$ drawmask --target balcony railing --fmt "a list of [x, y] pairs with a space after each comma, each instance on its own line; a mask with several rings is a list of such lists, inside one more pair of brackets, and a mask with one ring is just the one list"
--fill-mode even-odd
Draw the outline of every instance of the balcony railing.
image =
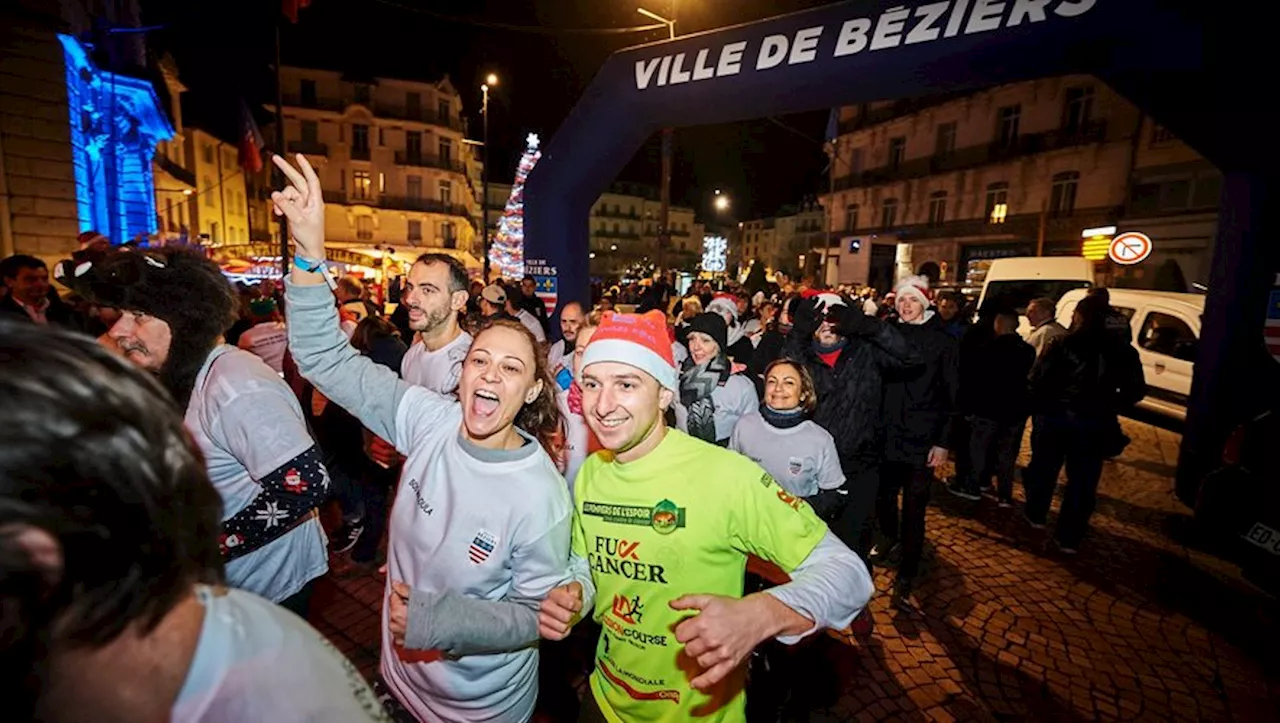
[[396, 151], [395, 156], [395, 163], [398, 165], [419, 167], [436, 168], [459, 173], [465, 173], [465, 169], [460, 161], [451, 158], [445, 159], [439, 156], [421, 153], [413, 154], [406, 151]]
[[972, 95], [972, 91], [968, 91], [915, 98], [902, 99], [885, 106], [873, 109], [869, 107], [855, 117], [841, 121], [838, 129], [840, 134], [850, 133], [948, 102], [967, 95]]
[[1008, 144], [995, 143], [961, 148], [948, 153], [912, 159], [896, 165], [888, 165], [836, 178], [834, 184], [836, 191], [859, 187], [876, 185], [966, 169], [1002, 162], [1049, 151], [1102, 142], [1106, 137], [1106, 121], [1092, 121], [1076, 129], [1061, 128], [1042, 133], [1021, 135]]
[[[832, 231], [829, 235], [829, 246], [837, 246], [842, 239], [850, 237], [864, 237], [880, 234], [892, 234], [901, 242], [941, 238], [955, 238], [1003, 235], [1027, 238], [1038, 236], [1041, 217], [1039, 213], [1007, 215], [1002, 223], [991, 223], [989, 218], [960, 219], [934, 224], [922, 223], [888, 227], [864, 227], [853, 230]], [[1062, 237], [1079, 238], [1080, 231], [1087, 228], [1114, 224], [1124, 210], [1119, 207], [1101, 207], [1082, 209], [1048, 215], [1045, 220], [1045, 238]]]
[[362, 148], [352, 146], [349, 155], [352, 160], [361, 160], [366, 161], [370, 160], [371, 154], [370, 148], [366, 146]]
[[328, 145], [313, 141], [303, 141], [299, 140], [288, 142], [287, 146], [289, 153], [302, 153], [306, 155], [310, 155], [328, 157]]
[[175, 179], [189, 186], [196, 187], [196, 179], [193, 171], [190, 171], [162, 154], [158, 153], [154, 155], [154, 163]]
[[414, 121], [443, 127], [455, 130], [461, 130], [461, 122], [459, 116], [442, 116], [434, 111], [422, 108], [413, 108], [403, 105], [364, 102], [349, 98], [316, 97], [303, 99], [299, 94], [284, 94], [282, 100], [285, 106], [303, 108], [341, 113], [350, 105], [358, 104], [369, 108], [376, 116], [404, 120]]
[[629, 240], [638, 240], [641, 238], [640, 234], [624, 230], [620, 230], [616, 231], [604, 229], [592, 231], [592, 235], [598, 238], [605, 238]]
[[375, 204], [381, 208], [400, 210], [419, 211], [437, 213], [464, 217], [470, 219], [470, 215], [465, 205], [446, 203], [435, 199], [382, 195]]
[[403, 105], [376, 103], [372, 111], [379, 117], [384, 117], [402, 120], [414, 121], [443, 127], [455, 130], [461, 130], [461, 124], [458, 116], [445, 116], [424, 108], [413, 108]]
[[614, 218], [634, 220], [640, 220], [640, 215], [636, 212], [631, 212], [618, 210], [614, 211], [603, 207], [597, 210], [592, 214], [598, 217]]

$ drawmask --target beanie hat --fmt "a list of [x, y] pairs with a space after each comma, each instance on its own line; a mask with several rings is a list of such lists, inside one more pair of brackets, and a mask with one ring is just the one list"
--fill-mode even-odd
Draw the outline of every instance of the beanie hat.
[[705, 311], [717, 313], [723, 316], [727, 315], [730, 319], [725, 322], [728, 324], [736, 324], [738, 319], [738, 314], [737, 297], [731, 294], [723, 293], [718, 293], [707, 306]]
[[582, 369], [599, 362], [617, 362], [632, 366], [651, 375], [661, 386], [674, 391], [678, 388], [678, 377], [672, 354], [665, 316], [661, 311], [654, 310], [643, 314], [624, 314], [613, 312], [605, 312], [601, 321], [585, 350], [582, 363]]
[[908, 276], [899, 281], [895, 288], [895, 299], [905, 298], [909, 296], [916, 298], [926, 309], [932, 305], [932, 293], [930, 292], [928, 279], [923, 276]]
[[708, 312], [697, 316], [688, 324], [688, 333], [696, 332], [704, 334], [712, 338], [717, 344], [722, 353], [728, 352], [728, 335], [727, 326], [724, 320], [719, 314]]

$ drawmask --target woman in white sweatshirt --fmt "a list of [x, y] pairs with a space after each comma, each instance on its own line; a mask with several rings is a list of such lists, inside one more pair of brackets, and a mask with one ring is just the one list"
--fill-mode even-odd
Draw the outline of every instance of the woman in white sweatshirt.
[[531, 717], [537, 697], [538, 604], [556, 588], [575, 579], [588, 601], [593, 593], [586, 564], [569, 556], [571, 505], [563, 480], [538, 440], [559, 427], [553, 385], [535, 341], [517, 322], [496, 322], [477, 333], [464, 362], [456, 400], [410, 384], [353, 350], [340, 328], [336, 308], [322, 268], [324, 211], [318, 179], [304, 157], [298, 156], [302, 174], [278, 157], [274, 159], [293, 184], [272, 196], [277, 212], [287, 216], [296, 245], [295, 268], [287, 287], [290, 347], [301, 374], [334, 403], [345, 407], [376, 435], [391, 442], [406, 459], [390, 522], [387, 594], [384, 605], [380, 686], [395, 698], [387, 706], [395, 718], [437, 721], [525, 721]]

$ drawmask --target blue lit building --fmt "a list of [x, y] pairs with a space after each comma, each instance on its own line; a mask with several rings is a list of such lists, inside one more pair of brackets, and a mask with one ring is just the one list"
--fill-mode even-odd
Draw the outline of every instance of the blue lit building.
[[99, 69], [77, 38], [60, 34], [59, 39], [63, 47], [79, 230], [98, 230], [117, 244], [157, 232], [157, 220], [152, 160], [158, 143], [173, 138], [174, 130], [152, 85], [147, 81]]

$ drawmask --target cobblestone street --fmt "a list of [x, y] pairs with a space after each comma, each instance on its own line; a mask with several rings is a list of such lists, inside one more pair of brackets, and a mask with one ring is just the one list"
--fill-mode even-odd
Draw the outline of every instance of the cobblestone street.
[[[838, 691], [811, 695], [814, 721], [885, 720], [1218, 720], [1259, 721], [1280, 718], [1277, 665], [1267, 660], [1279, 638], [1265, 597], [1241, 581], [1233, 566], [1177, 542], [1185, 537], [1191, 513], [1173, 497], [1172, 484], [1179, 435], [1142, 423], [1123, 420], [1132, 443], [1122, 456], [1106, 465], [1091, 532], [1076, 556], [1065, 556], [1046, 543], [1050, 530], [1033, 530], [1022, 520], [1020, 508], [999, 510], [991, 499], [969, 504], [935, 486], [917, 613], [904, 612], [889, 604], [893, 570], [877, 571], [878, 596], [871, 603], [876, 627], [869, 644], [843, 645], [828, 637], [815, 645], [825, 668], [834, 672]], [[318, 591], [311, 620], [368, 675], [376, 669], [382, 578], [371, 576], [335, 580], [330, 577]]]

